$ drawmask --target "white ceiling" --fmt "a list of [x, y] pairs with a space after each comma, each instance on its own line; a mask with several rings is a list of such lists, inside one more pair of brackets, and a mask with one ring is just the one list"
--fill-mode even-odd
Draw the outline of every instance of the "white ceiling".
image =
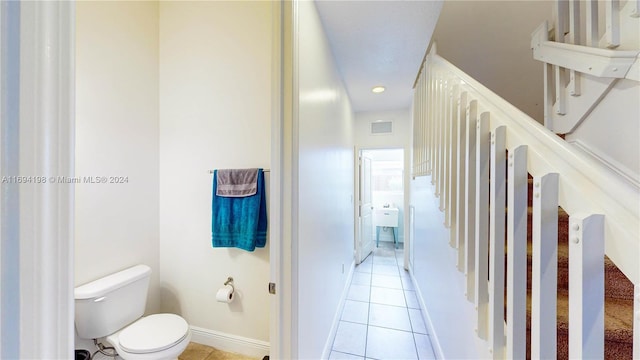
[[[403, 1], [399, 0], [379, 1], [344, 1], [316, 0], [316, 5], [333, 51], [334, 57], [348, 92], [354, 112], [395, 110], [408, 108], [411, 104], [413, 84], [442, 7], [442, 0]], [[377, 85], [386, 86], [386, 91], [380, 95], [372, 93], [371, 88]]]

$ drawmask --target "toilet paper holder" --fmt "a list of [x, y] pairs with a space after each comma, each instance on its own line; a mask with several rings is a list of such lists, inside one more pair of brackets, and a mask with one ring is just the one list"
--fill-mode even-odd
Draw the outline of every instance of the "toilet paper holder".
[[225, 287], [227, 285], [231, 286], [232, 290], [232, 294], [235, 290], [234, 285], [233, 286], [233, 281], [234, 281], [232, 277], [228, 277], [226, 281], [224, 283]]

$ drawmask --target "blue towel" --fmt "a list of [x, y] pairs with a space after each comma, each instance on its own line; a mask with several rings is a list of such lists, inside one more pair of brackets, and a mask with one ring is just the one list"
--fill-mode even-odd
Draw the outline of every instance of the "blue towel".
[[258, 184], [256, 194], [244, 197], [221, 197], [216, 195], [217, 179], [217, 169], [214, 173], [212, 197], [212, 247], [235, 247], [249, 251], [254, 251], [255, 247], [264, 247], [266, 243], [267, 225], [267, 218], [265, 184], [263, 170], [259, 168], [257, 180]]

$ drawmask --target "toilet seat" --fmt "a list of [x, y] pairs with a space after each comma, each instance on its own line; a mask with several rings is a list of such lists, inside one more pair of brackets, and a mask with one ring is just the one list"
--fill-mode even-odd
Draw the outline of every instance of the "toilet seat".
[[118, 338], [119, 346], [125, 351], [132, 354], [146, 354], [161, 351], [170, 348], [185, 339], [189, 332], [189, 327], [186, 321], [180, 316], [173, 314], [154, 314], [142, 318], [128, 326], [119, 333]]

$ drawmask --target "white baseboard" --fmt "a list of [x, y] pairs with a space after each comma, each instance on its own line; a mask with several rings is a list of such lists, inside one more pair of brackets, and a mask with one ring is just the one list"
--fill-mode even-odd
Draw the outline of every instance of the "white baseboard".
[[434, 353], [436, 359], [445, 359], [443, 351], [436, 332], [422, 295], [420, 288], [417, 283], [414, 277], [412, 269], [409, 269], [409, 274], [415, 290], [421, 310], [424, 322], [425, 322]]
[[335, 337], [342, 313], [346, 300], [351, 283], [353, 275], [355, 268], [355, 256], [349, 270], [346, 281], [340, 300], [339, 305], [333, 319], [332, 325], [322, 353], [321, 359], [328, 359], [330, 355], [333, 345], [333, 341]]
[[191, 326], [192, 336], [191, 341], [200, 344], [210, 346], [223, 351], [241, 354], [247, 356], [256, 357], [262, 359], [264, 356], [269, 354], [270, 348], [269, 342], [253, 339], [243, 337], [194, 326]]

